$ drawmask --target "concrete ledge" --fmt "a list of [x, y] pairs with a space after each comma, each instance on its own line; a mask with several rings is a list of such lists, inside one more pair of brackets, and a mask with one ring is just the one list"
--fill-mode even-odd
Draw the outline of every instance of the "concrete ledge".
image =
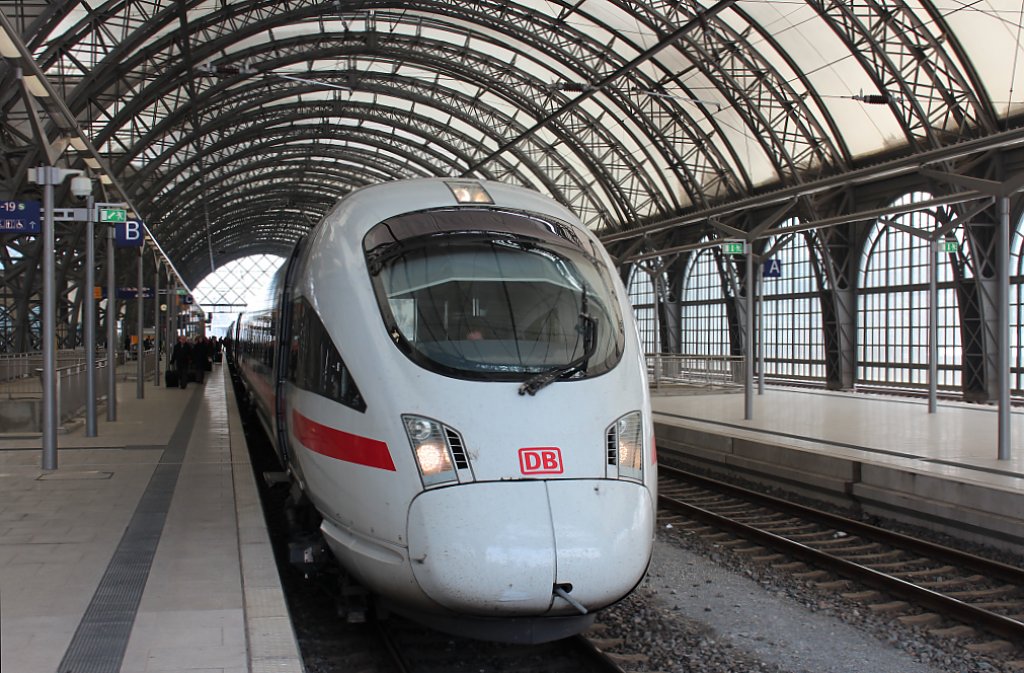
[[859, 465], [850, 461], [767, 443], [655, 423], [655, 430], [658, 446], [672, 450], [682, 462], [713, 471], [726, 468], [733, 473], [739, 472], [748, 480], [767, 486], [782, 488], [806, 497], [814, 498], [833, 504], [848, 506], [852, 485], [858, 478]]
[[948, 534], [977, 542], [1024, 552], [1024, 493], [964, 482], [952, 478], [929, 475], [883, 466], [864, 464], [862, 468], [862, 481], [854, 485], [853, 494], [865, 512], [889, 517], [942, 531]]
[[219, 374], [225, 377], [238, 527], [248, 649], [250, 672], [303, 673], [305, 669], [294, 632], [260, 503], [256, 484], [229, 374], [226, 369]]
[[811, 449], [798, 448], [655, 422], [658, 448], [682, 463], [712, 472], [738, 474], [750, 481], [825, 502], [858, 509], [864, 513], [902, 521], [956, 537], [1024, 554], [1024, 493], [965, 480], [953, 475], [929, 474], [902, 467], [816, 453]]
[[42, 424], [42, 403], [40, 399], [4, 399], [0, 405], [0, 432], [9, 433], [41, 432]]

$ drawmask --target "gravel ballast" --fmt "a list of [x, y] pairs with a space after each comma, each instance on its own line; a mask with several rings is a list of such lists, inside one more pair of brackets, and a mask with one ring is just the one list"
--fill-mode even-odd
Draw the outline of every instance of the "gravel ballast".
[[936, 673], [1004, 670], [980, 658], [972, 657], [955, 646], [942, 647], [888, 620], [876, 618], [811, 589], [803, 590], [788, 577], [774, 577], [770, 570], [763, 572], [694, 537], [663, 530], [659, 534], [647, 579], [633, 596], [601, 614], [598, 621], [603, 624], [603, 637], [625, 638], [627, 650], [646, 654], [647, 664], [630, 667], [634, 670], [697, 673], [736, 673], [747, 671], [838, 673]]

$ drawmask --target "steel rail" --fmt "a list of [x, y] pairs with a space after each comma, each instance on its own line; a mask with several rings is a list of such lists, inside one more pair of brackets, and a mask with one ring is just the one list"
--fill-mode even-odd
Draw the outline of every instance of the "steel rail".
[[[977, 626], [1015, 642], [1024, 642], [1024, 623], [1002, 615], [978, 608], [959, 600], [853, 562], [845, 560], [776, 534], [753, 527], [664, 495], [659, 495], [659, 506], [728, 531], [880, 590], [904, 597], [966, 623]], [[955, 562], [993, 577], [1024, 586], [1024, 570], [989, 560], [839, 516], [833, 515], [666, 466], [659, 465], [659, 474], [679, 480], [697, 482], [715, 489], [722, 489], [738, 496], [787, 511], [847, 532], [856, 532], [890, 544]]]

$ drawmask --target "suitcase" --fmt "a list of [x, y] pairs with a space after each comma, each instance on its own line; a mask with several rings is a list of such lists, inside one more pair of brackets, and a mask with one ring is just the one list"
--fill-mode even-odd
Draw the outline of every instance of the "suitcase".
[[179, 383], [178, 372], [175, 370], [169, 369], [165, 371], [165, 384], [167, 388], [177, 387]]

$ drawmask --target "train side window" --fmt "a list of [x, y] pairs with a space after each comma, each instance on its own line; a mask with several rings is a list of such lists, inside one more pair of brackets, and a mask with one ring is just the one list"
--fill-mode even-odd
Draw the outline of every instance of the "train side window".
[[361, 412], [366, 411], [366, 405], [354, 380], [317, 314], [305, 299], [298, 299], [293, 307], [293, 337], [289, 367], [289, 379], [298, 387], [329, 398]]

